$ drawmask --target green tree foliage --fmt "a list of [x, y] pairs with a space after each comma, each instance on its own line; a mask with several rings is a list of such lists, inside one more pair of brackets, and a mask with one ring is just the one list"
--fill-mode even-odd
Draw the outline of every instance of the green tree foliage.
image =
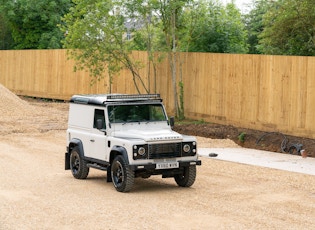
[[296, 55], [315, 56], [315, 0], [278, 0], [269, 10], [264, 17], [264, 29], [259, 37], [260, 39], [259, 51], [263, 53], [270, 54]]
[[2, 10], [0, 5], [0, 50], [4, 50], [11, 49], [11, 48], [13, 45], [13, 39], [11, 35], [11, 31], [9, 25], [9, 23], [6, 17], [3, 9]]
[[272, 8], [273, 2], [274, 1], [266, 0], [254, 0], [252, 9], [249, 13], [249, 14], [245, 15], [246, 21], [246, 26], [248, 33], [248, 41], [249, 49], [248, 53], [253, 54], [261, 54], [261, 51], [258, 50], [259, 40], [258, 36], [262, 33], [263, 29], [264, 29], [263, 20], [264, 15], [268, 12], [269, 8]]
[[0, 0], [5, 13], [5, 17], [9, 24], [14, 42], [14, 49], [46, 49], [61, 48], [61, 39], [63, 38], [63, 34], [57, 26], [61, 20], [61, 16], [66, 13], [70, 6], [72, 0], [14, 0], [16, 1]]
[[121, 69], [125, 68], [131, 71], [136, 89], [139, 93], [144, 90], [145, 93], [149, 92], [146, 85], [139, 74], [139, 71], [143, 64], [136, 59], [132, 57], [131, 53], [133, 45], [126, 37], [127, 30], [126, 23], [126, 19], [132, 19], [127, 17], [128, 10], [124, 2], [108, 0], [74, 0], [75, 5], [70, 8], [70, 12], [63, 17], [64, 25], [60, 26], [67, 35], [64, 42], [64, 46], [69, 49], [70, 57], [76, 60], [77, 68], [82, 69], [88, 69], [93, 80], [103, 78], [106, 71], [109, 73], [110, 78], [117, 74]]
[[[233, 3], [229, 4], [225, 7], [216, 1], [203, 2], [197, 10], [199, 16], [195, 24], [195, 28], [192, 32], [191, 43], [188, 50], [194, 52], [205, 52], [228, 53], [246, 53], [248, 49], [247, 46], [247, 32], [245, 28], [245, 24], [243, 23], [240, 11], [235, 6]], [[197, 13], [195, 12], [189, 12], [192, 15]]]

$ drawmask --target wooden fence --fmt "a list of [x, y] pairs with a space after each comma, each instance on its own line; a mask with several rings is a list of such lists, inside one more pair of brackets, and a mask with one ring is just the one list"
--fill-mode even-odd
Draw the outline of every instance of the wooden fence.
[[[189, 118], [217, 123], [234, 125], [240, 127], [268, 131], [277, 131], [292, 135], [307, 137], [315, 139], [315, 57], [279, 56], [257, 55], [222, 54], [200, 53], [180, 53], [184, 86], [185, 116]], [[116, 77], [111, 85], [107, 77], [93, 85], [89, 84], [91, 79], [87, 73], [82, 71], [73, 73], [74, 62], [67, 59], [66, 50], [20, 50], [18, 51], [0, 51], [0, 83], [17, 94], [38, 97], [51, 98], [67, 100], [74, 94], [109, 93], [136, 93], [130, 72], [124, 70]], [[151, 92], [156, 91], [162, 95], [168, 111], [172, 116], [174, 109], [171, 76], [166, 60], [157, 66], [158, 79], [146, 77], [148, 70], [147, 65], [141, 71], [145, 84], [149, 86]], [[147, 59], [146, 52], [136, 52], [132, 54], [145, 63]]]

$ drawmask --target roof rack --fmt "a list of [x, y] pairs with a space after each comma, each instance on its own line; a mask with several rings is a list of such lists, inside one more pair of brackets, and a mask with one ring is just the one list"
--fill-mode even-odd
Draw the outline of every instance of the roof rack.
[[140, 100], [161, 100], [160, 95], [161, 94], [115, 94], [111, 95], [108, 95], [107, 97], [107, 101], [112, 101], [129, 100], [133, 100], [131, 101]]
[[153, 100], [162, 102], [162, 99], [160, 98], [160, 94], [94, 94], [92, 95], [73, 95], [71, 98], [70, 102], [81, 104], [87, 104], [102, 105], [106, 103], [107, 102], [136, 102]]

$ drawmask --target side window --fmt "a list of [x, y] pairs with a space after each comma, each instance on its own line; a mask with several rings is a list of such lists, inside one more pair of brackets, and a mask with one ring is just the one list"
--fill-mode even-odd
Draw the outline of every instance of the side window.
[[105, 122], [104, 110], [96, 109], [95, 108], [94, 117], [94, 121], [93, 128], [97, 128], [97, 120], [100, 119], [103, 121], [103, 129], [107, 128], [106, 127]]

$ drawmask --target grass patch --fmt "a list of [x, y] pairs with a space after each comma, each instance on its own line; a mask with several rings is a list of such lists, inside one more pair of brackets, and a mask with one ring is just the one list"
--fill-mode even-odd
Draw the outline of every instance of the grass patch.
[[199, 120], [186, 119], [184, 120], [179, 121], [177, 119], [175, 123], [179, 125], [187, 125], [191, 124], [195, 125], [204, 124], [208, 124], [210, 123], [203, 120], [204, 119]]

